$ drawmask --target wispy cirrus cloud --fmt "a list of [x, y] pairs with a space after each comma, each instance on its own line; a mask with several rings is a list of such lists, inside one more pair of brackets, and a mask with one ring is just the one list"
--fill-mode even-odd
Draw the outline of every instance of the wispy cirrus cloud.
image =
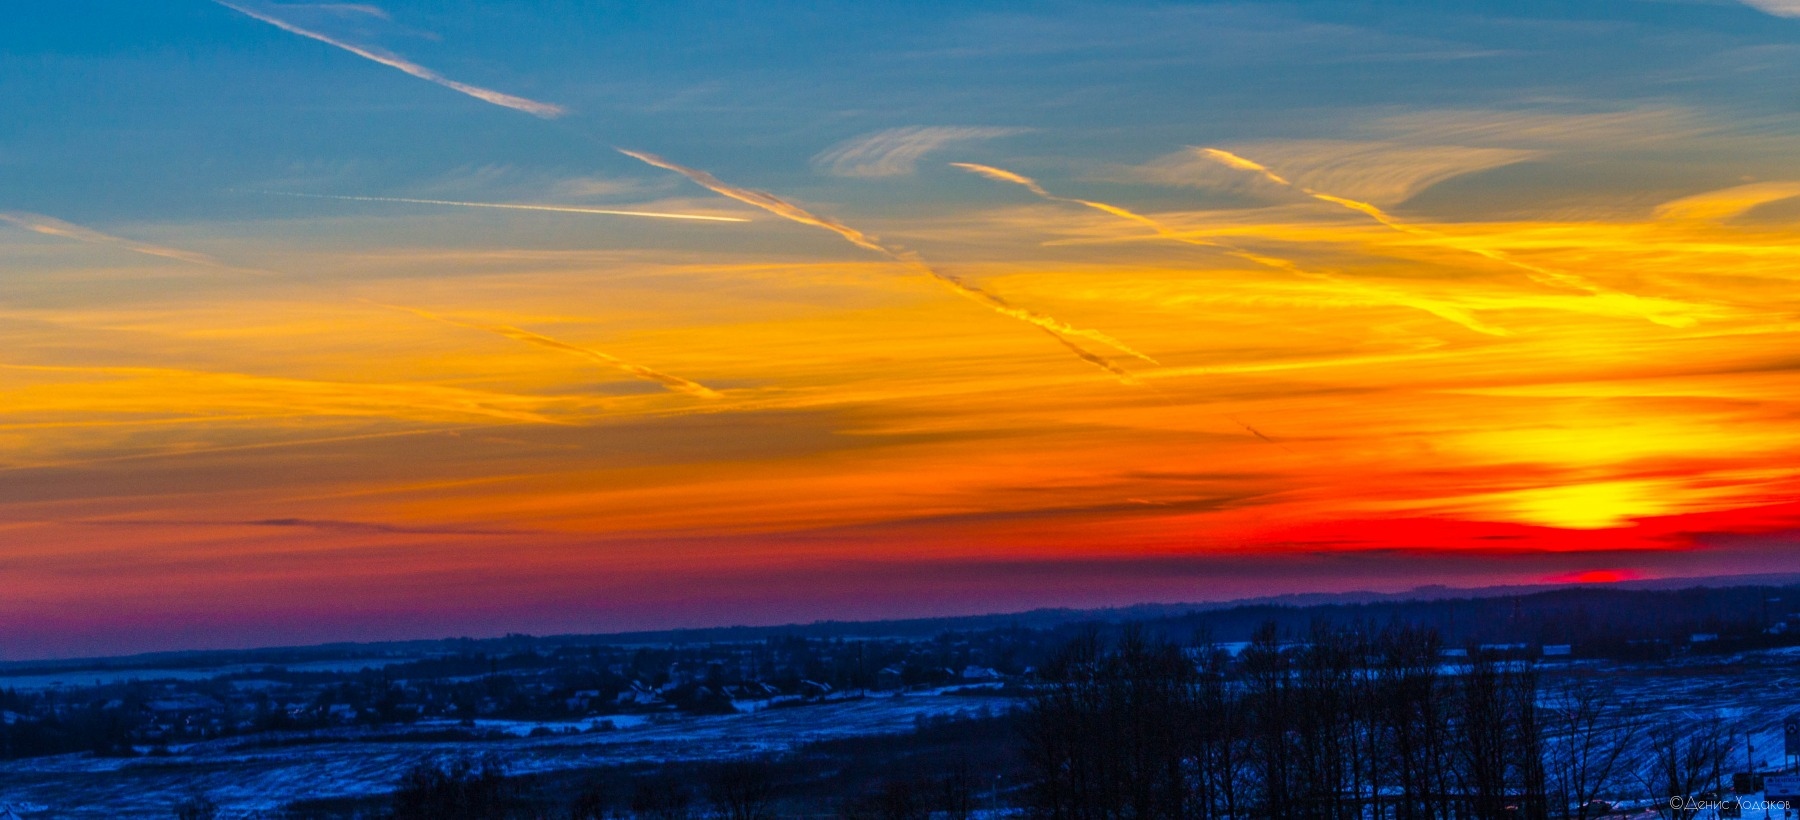
[[280, 11], [290, 16], [313, 17], [325, 17], [337, 19], [391, 21], [392, 17], [385, 9], [371, 4], [326, 2], [291, 2], [279, 4]]
[[1313, 199], [1365, 215], [1381, 225], [1401, 233], [1449, 244], [1467, 253], [1518, 269], [1540, 284], [1583, 292], [1590, 296], [1630, 305], [1647, 320], [1673, 327], [1687, 327], [1696, 323], [1696, 315], [1706, 312], [1697, 306], [1659, 300], [1654, 302], [1608, 288], [1585, 276], [1523, 260], [1503, 250], [1477, 245], [1447, 243], [1450, 238], [1436, 230], [1420, 227], [1398, 219], [1372, 203], [1326, 193], [1293, 182], [1257, 161], [1218, 148], [1200, 148], [1199, 154], [1223, 166], [1258, 176], [1276, 185], [1293, 189]]
[[[1228, 255], [1305, 278], [1328, 282], [1339, 289], [1353, 291], [1365, 297], [1418, 309], [1477, 332], [1497, 336], [1509, 335], [1508, 331], [1484, 322], [1466, 309], [1439, 301], [1347, 281], [1334, 275], [1308, 270], [1292, 260], [1261, 253], [1216, 240], [1194, 236], [1176, 229], [1157, 219], [1108, 203], [1062, 196], [1051, 193], [1033, 179], [1007, 170], [973, 163], [951, 163], [956, 167], [987, 178], [1020, 186], [1045, 200], [1080, 205], [1149, 228], [1159, 238], [1196, 246], [1214, 248]], [[1239, 422], [1261, 439], [1267, 437]]]
[[549, 119], [563, 115], [567, 111], [562, 106], [530, 99], [456, 81], [394, 53], [378, 48], [356, 44], [324, 33], [303, 27], [277, 15], [282, 7], [225, 0], [213, 0], [218, 4], [291, 33], [322, 42], [482, 101]]
[[1800, 196], [1800, 181], [1769, 181], [1749, 184], [1697, 194], [1668, 202], [1657, 207], [1655, 213], [1659, 219], [1720, 221], [1741, 215], [1759, 206]]
[[445, 316], [417, 308], [383, 305], [390, 308], [445, 323], [493, 333], [525, 343], [563, 352], [601, 363], [620, 370], [640, 379], [657, 383], [669, 390], [708, 399], [722, 398], [720, 393], [693, 381], [632, 363], [603, 352], [572, 344], [513, 326], [473, 322]]
[[638, 180], [617, 179], [595, 176], [583, 176], [558, 180], [552, 188], [557, 195], [572, 197], [605, 197], [626, 194], [639, 194], [652, 187]]
[[1718, 133], [1719, 127], [1694, 112], [1683, 108], [1645, 108], [1629, 110], [1575, 113], [1484, 109], [1445, 109], [1423, 110], [1380, 118], [1367, 123], [1362, 130], [1407, 144], [1474, 146], [1522, 149], [1581, 150], [1589, 149], [1616, 150], [1623, 146], [1673, 142]]
[[728, 216], [597, 208], [588, 207], [515, 203], [501, 203], [415, 198], [317, 194], [276, 191], [259, 191], [270, 195], [363, 202], [378, 202], [437, 205], [461, 207], [535, 211], [582, 214], [643, 217], [667, 219], [741, 223], [751, 221], [745, 218]]
[[[613, 198], [666, 192], [676, 187], [674, 182], [665, 178], [644, 178], [614, 177], [585, 174], [572, 176], [555, 169], [547, 169], [505, 162], [492, 162], [476, 165], [464, 165], [411, 185], [405, 195], [433, 199], [514, 202], [549, 197], [557, 199]], [[261, 188], [323, 192], [322, 182], [344, 185], [346, 180], [321, 180], [305, 179], [289, 184], [267, 184]], [[605, 205], [594, 205], [590, 207], [612, 207]]]
[[178, 418], [195, 424], [209, 420], [288, 419], [303, 417], [378, 418], [433, 423], [464, 423], [472, 421], [542, 424], [565, 423], [542, 412], [550, 402], [540, 397], [420, 383], [329, 380], [171, 367], [0, 364], [10, 375], [3, 403], [14, 416], [24, 418], [62, 416], [70, 423], [139, 425], [160, 418]]
[[[613, 356], [508, 325], [475, 323], [443, 316], [420, 309], [383, 305], [441, 322], [482, 330], [548, 349], [557, 350], [611, 366], [638, 378], [657, 383], [672, 391], [709, 399], [719, 398], [721, 394], [695, 382], [638, 365]], [[134, 252], [233, 271], [240, 269], [201, 253], [138, 242], [41, 215], [18, 212], [0, 212], [0, 222], [8, 222], [34, 232], [88, 243], [120, 247]], [[743, 222], [743, 218], [575, 208], [424, 200], [397, 199], [392, 201], [450, 205], [624, 215]], [[326, 198], [381, 201], [382, 198], [350, 197], [324, 197]], [[508, 416], [515, 419], [542, 420], [535, 416]], [[269, 273], [251, 269], [247, 272], [263, 274]], [[323, 195], [290, 194], [296, 196], [319, 196]]]
[[[1265, 158], [1305, 184], [1373, 202], [1397, 204], [1444, 180], [1540, 157], [1540, 151], [1508, 148], [1418, 144], [1392, 141], [1288, 140], [1264, 142], [1234, 149]], [[1140, 165], [1124, 168], [1110, 175], [1125, 181], [1184, 187], [1228, 189], [1242, 187], [1245, 180], [1196, 149], [1185, 149]]]
[[112, 246], [140, 254], [168, 259], [206, 267], [261, 274], [267, 272], [235, 267], [203, 253], [153, 244], [113, 235], [44, 215], [26, 212], [0, 212], [0, 221], [43, 235], [59, 237], [89, 244]]
[[833, 176], [850, 177], [888, 177], [910, 175], [915, 171], [918, 161], [930, 152], [955, 143], [998, 138], [1020, 133], [1024, 129], [988, 127], [927, 126], [910, 126], [880, 131], [845, 140], [813, 157], [814, 167]]
[[163, 519], [98, 519], [72, 522], [79, 524], [94, 526], [124, 526], [128, 527], [151, 526], [186, 527], [252, 527], [319, 530], [333, 532], [372, 534], [497, 536], [534, 534], [529, 530], [524, 530], [405, 524], [351, 520], [285, 517], [249, 520]]
[[1741, 0], [1744, 4], [1769, 14], [1782, 17], [1800, 17], [1800, 0]]

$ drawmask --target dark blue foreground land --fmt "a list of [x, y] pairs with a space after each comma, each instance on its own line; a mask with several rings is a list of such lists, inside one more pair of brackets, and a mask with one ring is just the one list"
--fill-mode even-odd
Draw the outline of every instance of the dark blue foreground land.
[[[0, 804], [20, 817], [166, 817], [591, 816], [737, 816], [733, 793], [762, 816], [943, 817], [1007, 811], [1053, 817], [1583, 817], [1660, 805], [1669, 816], [1714, 816], [1725, 799], [1761, 795], [1753, 780], [1731, 775], [1783, 766], [1782, 719], [1800, 707], [1799, 586], [1730, 586], [1673, 590], [1594, 588], [1203, 607], [1156, 607], [1100, 613], [1031, 613], [963, 620], [796, 626], [648, 635], [465, 640], [165, 655], [146, 658], [7, 665], [0, 677]], [[1692, 798], [1700, 811], [1669, 811], [1669, 797]]]

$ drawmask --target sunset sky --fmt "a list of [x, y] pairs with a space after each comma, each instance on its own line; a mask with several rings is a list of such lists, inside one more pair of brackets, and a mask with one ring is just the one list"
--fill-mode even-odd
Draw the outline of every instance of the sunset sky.
[[0, 660], [198, 647], [914, 616], [1327, 591], [1800, 571], [1800, 0], [1191, 3], [681, 2], [327, 3], [91, 0], [10, 8], [0, 39]]

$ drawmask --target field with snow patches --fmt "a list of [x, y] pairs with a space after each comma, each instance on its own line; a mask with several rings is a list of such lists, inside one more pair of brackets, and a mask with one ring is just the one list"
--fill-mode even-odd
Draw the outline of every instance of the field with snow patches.
[[[0, 807], [12, 806], [22, 817], [97, 818], [170, 816], [171, 806], [191, 793], [205, 793], [230, 817], [274, 809], [294, 800], [375, 794], [392, 790], [404, 771], [426, 757], [443, 758], [494, 752], [503, 758], [512, 772], [521, 774], [640, 762], [719, 759], [786, 751], [811, 741], [908, 732], [922, 718], [980, 714], [983, 710], [1008, 708], [1010, 700], [918, 691], [901, 696], [883, 695], [725, 716], [614, 716], [615, 730], [525, 738], [539, 724], [478, 720], [476, 730], [497, 730], [512, 737], [482, 741], [395, 741], [393, 728], [382, 729], [383, 740], [360, 739], [351, 729], [314, 732], [303, 745], [272, 747], [263, 735], [186, 745], [168, 756], [116, 759], [81, 754], [10, 761], [0, 765]], [[586, 728], [592, 721], [540, 724], [555, 731]], [[444, 729], [455, 724], [415, 726], [414, 731]]]
[[[0, 808], [10, 804], [23, 818], [166, 816], [174, 803], [191, 793], [206, 793], [233, 817], [273, 809], [295, 800], [378, 794], [391, 790], [404, 771], [421, 760], [496, 752], [519, 774], [637, 763], [708, 760], [787, 751], [812, 741], [907, 732], [922, 718], [964, 715], [1011, 707], [1016, 701], [991, 696], [967, 697], [940, 691], [866, 697], [708, 717], [656, 714], [542, 723], [483, 719], [472, 728], [490, 739], [458, 741], [435, 740], [458, 723], [426, 720], [406, 730], [335, 729], [280, 737], [293, 745], [275, 746], [267, 734], [185, 745], [167, 756], [118, 759], [81, 754], [13, 761], [0, 765]], [[1759, 768], [1782, 765], [1781, 718], [1800, 711], [1800, 655], [1777, 650], [1639, 664], [1589, 661], [1545, 666], [1547, 691], [1565, 669], [1607, 683], [1622, 703], [1636, 704], [1672, 718], [1695, 723], [1725, 721], [1747, 729]], [[1738, 732], [1730, 769], [1741, 770], [1749, 763], [1744, 731]], [[402, 730], [421, 734], [418, 740], [395, 738]], [[613, 728], [593, 731], [596, 720], [610, 720]]]

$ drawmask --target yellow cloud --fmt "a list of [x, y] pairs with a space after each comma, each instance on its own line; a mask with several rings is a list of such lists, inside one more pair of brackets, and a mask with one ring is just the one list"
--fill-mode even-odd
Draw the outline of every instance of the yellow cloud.
[[1775, 181], [1748, 184], [1694, 195], [1665, 203], [1657, 207], [1656, 216], [1660, 219], [1673, 220], [1721, 221], [1744, 213], [1758, 206], [1800, 196], [1800, 181]]

